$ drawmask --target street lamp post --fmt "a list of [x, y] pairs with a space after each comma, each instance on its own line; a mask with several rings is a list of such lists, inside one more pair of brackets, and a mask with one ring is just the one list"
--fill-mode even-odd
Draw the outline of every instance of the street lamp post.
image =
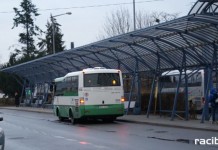
[[53, 16], [51, 15], [52, 29], [52, 39], [53, 43], [52, 41], [53, 45], [53, 54], [55, 54], [55, 32], [54, 19], [56, 17], [64, 15], [70, 15], [73, 13], [69, 12], [67, 12], [65, 13]]
[[133, 0], [133, 20], [134, 32], [136, 29], [136, 18], [135, 5], [135, 0]]

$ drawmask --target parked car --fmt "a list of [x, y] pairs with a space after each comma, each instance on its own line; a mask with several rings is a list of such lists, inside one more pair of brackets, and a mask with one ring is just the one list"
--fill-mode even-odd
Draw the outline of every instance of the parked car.
[[[4, 150], [5, 144], [5, 137], [4, 132], [2, 128], [0, 128], [0, 150]], [[0, 121], [3, 121], [3, 117], [0, 117]]]

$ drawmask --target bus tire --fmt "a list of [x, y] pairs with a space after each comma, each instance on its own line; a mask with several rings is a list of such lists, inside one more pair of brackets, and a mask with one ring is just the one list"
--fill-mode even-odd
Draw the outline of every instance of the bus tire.
[[104, 118], [103, 121], [109, 123], [111, 123], [115, 121], [116, 119], [116, 117], [112, 117], [108, 118]]
[[75, 125], [76, 123], [76, 119], [75, 119], [73, 114], [71, 109], [69, 112], [69, 118], [71, 122], [71, 124]]
[[64, 118], [60, 116], [58, 107], [56, 110], [56, 114], [58, 117], [59, 121], [64, 121]]

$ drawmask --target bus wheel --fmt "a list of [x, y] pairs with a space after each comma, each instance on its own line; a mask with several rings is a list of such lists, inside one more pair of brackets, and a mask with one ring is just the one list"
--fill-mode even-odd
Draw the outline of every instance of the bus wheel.
[[70, 110], [69, 114], [69, 118], [71, 122], [72, 125], [73, 123], [73, 126], [76, 122], [76, 119], [75, 119], [71, 110]]
[[58, 116], [59, 121], [64, 121], [64, 118], [60, 116], [59, 111], [57, 108], [56, 113], [57, 117]]
[[115, 121], [116, 119], [116, 117], [109, 117], [111, 118], [107, 118], [103, 119], [104, 122], [111, 123]]
[[64, 118], [62, 117], [58, 117], [59, 119], [59, 121], [64, 121]]

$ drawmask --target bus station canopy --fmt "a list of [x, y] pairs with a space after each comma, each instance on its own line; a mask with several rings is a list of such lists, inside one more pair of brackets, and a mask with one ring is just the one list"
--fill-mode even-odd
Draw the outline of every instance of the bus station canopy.
[[185, 66], [188, 68], [200, 67], [204, 67], [212, 64], [217, 63], [218, 31], [218, 0], [199, 0], [193, 7], [188, 15], [177, 19], [128, 33], [93, 43], [83, 46], [47, 56], [31, 61], [14, 66], [2, 69], [1, 71], [18, 75], [35, 83], [50, 82], [55, 78], [63, 76], [69, 72], [81, 70], [87, 68], [100, 67], [113, 68], [117, 68], [121, 70], [125, 73], [142, 72], [154, 72], [158, 68], [164, 71], [169, 70], [179, 69]]

